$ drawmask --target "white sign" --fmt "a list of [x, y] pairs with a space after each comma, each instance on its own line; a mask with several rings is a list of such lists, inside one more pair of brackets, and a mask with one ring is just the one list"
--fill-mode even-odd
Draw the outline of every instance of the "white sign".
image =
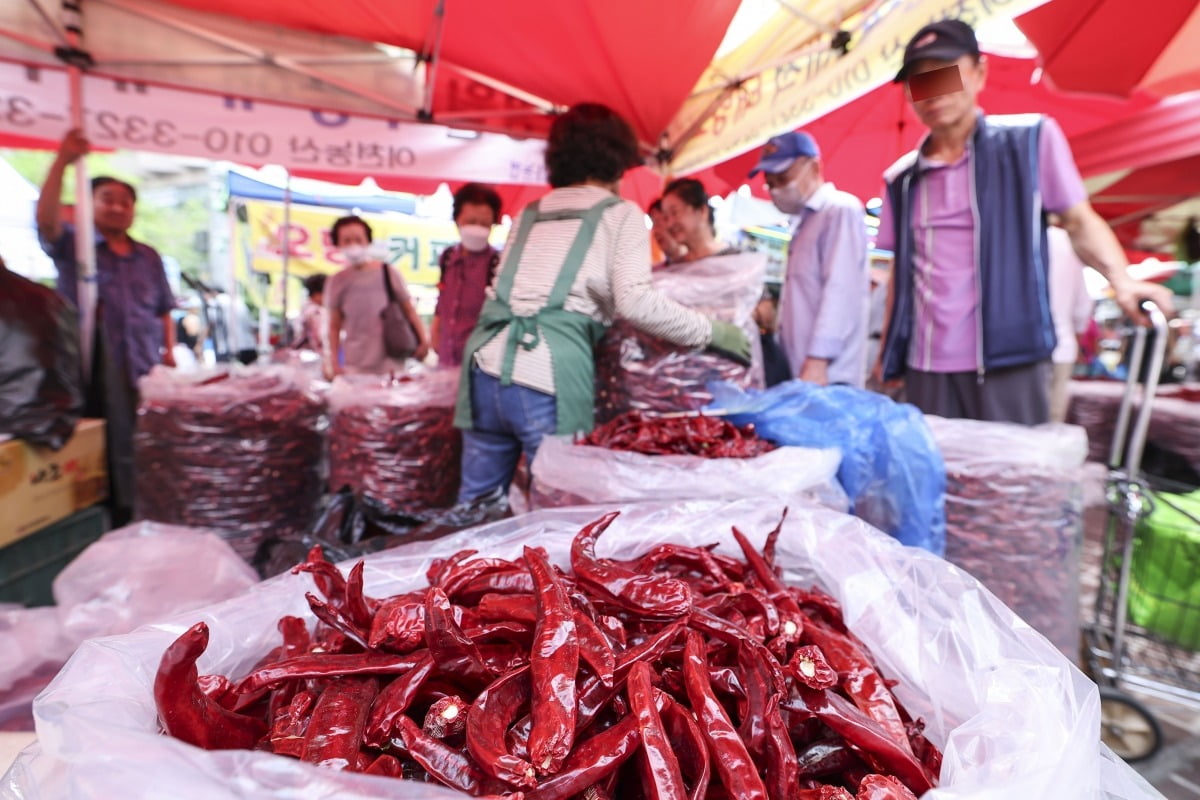
[[[96, 147], [142, 150], [258, 165], [278, 164], [291, 169], [363, 175], [493, 183], [545, 185], [544, 142], [536, 140], [519, 141], [500, 134], [461, 132], [442, 126], [314, 110], [131, 82], [86, 76], [83, 89], [85, 133]], [[29, 67], [0, 60], [0, 131], [20, 136], [59, 140], [69, 127], [68, 78], [65, 70]]]

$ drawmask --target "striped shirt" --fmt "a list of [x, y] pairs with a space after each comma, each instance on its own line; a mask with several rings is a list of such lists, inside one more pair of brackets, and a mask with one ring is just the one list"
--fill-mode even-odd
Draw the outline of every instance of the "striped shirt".
[[[620, 317], [644, 332], [683, 347], [704, 347], [711, 342], [711, 321], [703, 314], [678, 304], [651, 287], [650, 246], [643, 213], [633, 202], [623, 201], [606, 210], [599, 221], [595, 236], [564, 304], [566, 310], [583, 314], [606, 324]], [[509, 303], [515, 316], [530, 316], [543, 309], [580, 225], [579, 219], [540, 222], [530, 231], [513, 284]], [[513, 372], [514, 383], [549, 394], [555, 393], [550, 349], [544, 335], [534, 350], [517, 349]], [[555, 189], [540, 200], [540, 211], [585, 210], [611, 195], [607, 190], [589, 185]], [[496, 336], [476, 353], [476, 362], [484, 372], [495, 377], [501, 376], [507, 330]], [[513, 229], [500, 262], [502, 272], [517, 230]], [[495, 298], [495, 283], [487, 289], [488, 298]]]

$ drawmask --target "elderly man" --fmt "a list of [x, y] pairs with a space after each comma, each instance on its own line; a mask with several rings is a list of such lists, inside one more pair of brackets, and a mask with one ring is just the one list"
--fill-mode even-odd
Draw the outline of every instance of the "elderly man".
[[904, 84], [913, 109], [930, 131], [918, 147], [887, 170], [878, 246], [895, 251], [889, 315], [879, 367], [883, 379], [904, 378], [907, 399], [928, 414], [1037, 425], [1049, 421], [1049, 372], [1056, 340], [1048, 290], [1046, 212], [1058, 212], [1076, 254], [1108, 277], [1121, 308], [1141, 321], [1140, 301], [1150, 299], [1169, 310], [1170, 292], [1127, 278], [1125, 254], [1112, 232], [1092, 208], [1063, 132], [1052, 118], [1039, 115], [984, 116], [976, 101], [986, 82], [988, 65], [971, 28], [960, 20], [943, 20], [922, 28], [908, 44], [896, 82]]
[[778, 337], [793, 377], [822, 385], [839, 384], [863, 387], [867, 369], [865, 359], [869, 290], [865, 209], [857, 197], [839, 190], [824, 178], [819, 148], [813, 138], [805, 132], [793, 132], [770, 138], [751, 177], [763, 172], [773, 203], [780, 211], [795, 217], [778, 318]]
[[[133, 436], [138, 398], [137, 381], [159, 362], [173, 367], [174, 325], [169, 314], [176, 304], [159, 255], [154, 249], [129, 237], [137, 194], [131, 185], [113, 178], [99, 176], [92, 181], [98, 293], [95, 338], [89, 384], [86, 388], [86, 415], [106, 418], [111, 489], [110, 502], [114, 526], [129, 520], [133, 506]], [[45, 180], [37, 205], [36, 222], [43, 247], [56, 263], [58, 291], [75, 304], [79, 266], [76, 260], [73, 227], [62, 220], [60, 200], [64, 170], [88, 151], [89, 146], [81, 131], [73, 130], [66, 135]]]

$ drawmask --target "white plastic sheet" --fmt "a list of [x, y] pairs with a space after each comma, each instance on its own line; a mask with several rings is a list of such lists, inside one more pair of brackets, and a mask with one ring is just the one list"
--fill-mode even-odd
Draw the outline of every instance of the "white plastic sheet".
[[[803, 585], [818, 584], [840, 600], [849, 626], [871, 648], [886, 676], [899, 680], [898, 695], [912, 713], [927, 720], [929, 736], [945, 753], [941, 787], [926, 794], [924, 800], [1059, 800], [1063, 798], [1135, 798], [1156, 796], [1099, 744], [1099, 702], [1096, 687], [1045, 640], [1004, 607], [974, 579], [936, 556], [903, 546], [854, 518], [822, 509], [790, 513], [777, 549], [787, 580]], [[305, 613], [304, 590], [312, 585], [308, 576], [285, 575], [259, 585], [241, 597], [121, 636], [85, 643], [35, 705], [40, 744], [24, 753], [0, 783], [0, 792], [16, 798], [252, 798], [456, 798], [457, 792], [383, 778], [332, 772], [262, 752], [234, 751], [206, 752], [159, 734], [152, 694], [153, 676], [166, 645], [199, 619], [208, 622], [212, 633], [210, 649], [199, 661], [201, 671], [240, 675], [277, 642], [276, 619], [285, 614]], [[409, 545], [367, 557], [367, 591], [376, 597], [419, 587], [432, 560], [469, 546], [483, 554], [515, 559], [526, 542], [543, 545], [557, 563], [567, 564], [570, 541], [580, 526], [607, 510], [593, 507], [535, 512], [433, 542]], [[726, 504], [707, 501], [629, 506], [599, 542], [600, 556], [630, 557], [664, 541], [698, 545], [719, 542], [722, 552], [737, 554], [729, 529], [735, 523], [759, 544], [777, 520], [782, 505], [755, 499]]]
[[544, 438], [532, 467], [531, 507], [536, 509], [579, 505], [698, 499], [734, 500], [759, 496], [794, 505], [820, 504], [835, 510], [846, 511], [849, 503], [836, 477], [841, 458], [839, 450], [783, 447], [754, 458], [730, 458], [714, 459], [685, 455], [650, 455], [575, 444], [570, 436]]

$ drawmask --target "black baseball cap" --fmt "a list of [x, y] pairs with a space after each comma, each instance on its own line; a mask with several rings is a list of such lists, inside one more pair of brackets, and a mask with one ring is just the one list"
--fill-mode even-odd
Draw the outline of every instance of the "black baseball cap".
[[932, 23], [921, 28], [912, 38], [906, 47], [902, 66], [896, 75], [893, 82], [898, 83], [903, 81], [913, 63], [925, 59], [944, 61], [954, 61], [964, 55], [980, 56], [979, 45], [974, 30], [964, 22], [955, 18]]

